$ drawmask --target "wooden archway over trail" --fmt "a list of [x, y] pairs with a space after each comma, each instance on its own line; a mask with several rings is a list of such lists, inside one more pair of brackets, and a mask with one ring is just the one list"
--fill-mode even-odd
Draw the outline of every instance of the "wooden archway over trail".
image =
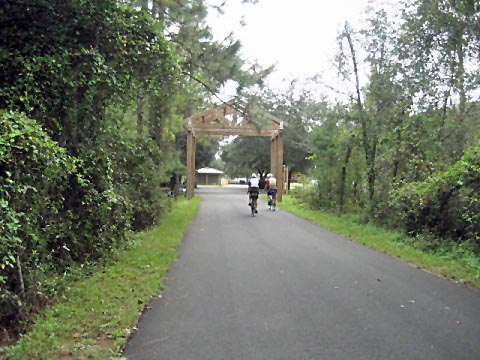
[[190, 199], [194, 196], [195, 172], [195, 160], [196, 138], [198, 134], [218, 135], [227, 136], [235, 135], [242, 136], [257, 136], [270, 137], [271, 141], [271, 173], [277, 178], [278, 184], [277, 201], [282, 201], [282, 196], [284, 191], [283, 152], [283, 137], [282, 133], [283, 129], [286, 124], [283, 120], [265, 112], [259, 111], [252, 112], [248, 103], [231, 101], [214, 108], [208, 109], [191, 116], [184, 120], [184, 125], [187, 131], [187, 198]]

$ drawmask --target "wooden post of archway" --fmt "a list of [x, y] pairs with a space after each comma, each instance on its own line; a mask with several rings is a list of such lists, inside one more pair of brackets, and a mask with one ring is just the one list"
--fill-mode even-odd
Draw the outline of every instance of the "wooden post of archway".
[[289, 191], [289, 170], [287, 165], [283, 165], [283, 169], [284, 183], [284, 194], [287, 195], [288, 195]]
[[266, 124], [257, 121], [251, 117], [248, 103], [232, 101], [221, 105], [219, 107], [206, 110], [191, 116], [185, 119], [184, 123], [187, 133], [187, 198], [192, 199], [194, 195], [195, 183], [195, 160], [196, 134], [220, 135], [227, 136], [231, 135], [246, 136], [265, 136], [271, 138], [271, 171], [277, 179], [278, 183], [278, 191], [277, 200], [281, 201], [283, 193], [283, 138], [282, 133], [283, 129], [286, 124], [283, 120], [267, 113], [262, 113], [264, 118], [268, 119]]
[[282, 132], [277, 132], [279, 133], [275, 134], [271, 140], [271, 172], [277, 180], [278, 191], [277, 194], [277, 201], [281, 202], [283, 197], [284, 189], [283, 182], [284, 184], [283, 167], [283, 137]]

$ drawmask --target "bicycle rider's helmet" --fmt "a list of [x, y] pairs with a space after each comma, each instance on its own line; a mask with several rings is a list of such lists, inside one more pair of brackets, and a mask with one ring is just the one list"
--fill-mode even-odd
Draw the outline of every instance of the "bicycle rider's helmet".
[[251, 178], [256, 178], [256, 174], [254, 173], [252, 173]]
[[272, 173], [268, 173], [267, 176], [267, 178], [269, 178], [273, 176], [273, 174]]

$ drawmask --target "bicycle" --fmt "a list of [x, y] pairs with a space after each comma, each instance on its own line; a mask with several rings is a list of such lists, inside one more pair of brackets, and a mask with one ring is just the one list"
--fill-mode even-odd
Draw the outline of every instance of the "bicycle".
[[258, 197], [258, 193], [252, 192], [251, 195], [250, 204], [251, 210], [251, 214], [253, 218], [257, 212], [258, 214], [257, 205]]
[[274, 211], [276, 210], [276, 191], [274, 188], [267, 193], [268, 197], [268, 202], [269, 210]]

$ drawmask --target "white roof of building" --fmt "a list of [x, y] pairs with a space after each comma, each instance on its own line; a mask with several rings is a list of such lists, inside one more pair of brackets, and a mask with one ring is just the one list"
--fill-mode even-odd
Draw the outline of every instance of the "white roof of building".
[[204, 168], [203, 168], [196, 170], [197, 173], [202, 174], [223, 174], [224, 172], [219, 170], [207, 167], [206, 167]]

